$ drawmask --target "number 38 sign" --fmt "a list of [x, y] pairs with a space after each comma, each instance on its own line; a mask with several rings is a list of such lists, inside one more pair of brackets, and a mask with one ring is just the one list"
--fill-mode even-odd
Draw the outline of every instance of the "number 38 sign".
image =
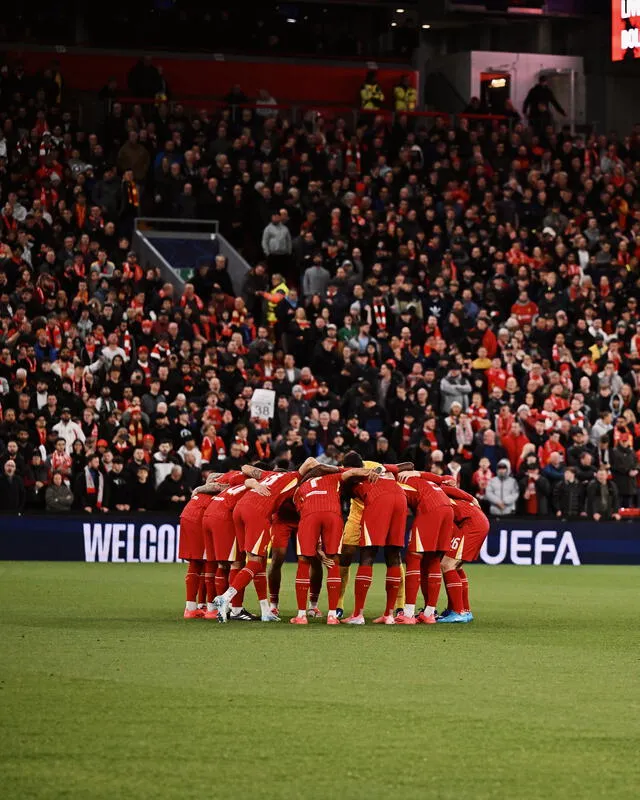
[[267, 389], [256, 389], [253, 394], [251, 399], [250, 408], [251, 416], [266, 419], [270, 419], [274, 417], [275, 407], [275, 391]]

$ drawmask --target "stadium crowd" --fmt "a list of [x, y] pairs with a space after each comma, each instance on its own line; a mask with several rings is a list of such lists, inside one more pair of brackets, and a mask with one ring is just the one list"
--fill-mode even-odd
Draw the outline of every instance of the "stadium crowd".
[[[111, 110], [98, 130], [83, 130], [64, 103], [64, 81], [56, 66], [31, 76], [18, 63], [0, 69], [0, 511], [180, 511], [205, 476], [276, 458], [294, 468], [309, 457], [337, 466], [348, 449], [380, 462], [411, 461], [416, 469], [453, 477], [495, 516], [516, 514], [608, 519], [638, 505], [640, 429], [640, 272], [640, 126], [630, 136], [572, 136], [569, 130], [459, 119], [456, 125], [397, 113], [393, 122], [366, 113], [356, 127], [312, 113], [296, 124], [265, 103], [239, 109], [240, 86], [229, 91], [229, 107], [213, 114], [159, 101], [125, 106], [102, 90]], [[223, 256], [194, 266], [194, 275], [181, 295], [131, 249], [133, 221], [139, 214], [220, 220], [221, 231], [253, 266], [236, 297]], [[255, 387], [276, 391], [275, 415], [271, 421], [250, 417], [251, 397]], [[141, 86], [157, 86], [163, 76], [151, 62], [141, 62], [135, 77]]]

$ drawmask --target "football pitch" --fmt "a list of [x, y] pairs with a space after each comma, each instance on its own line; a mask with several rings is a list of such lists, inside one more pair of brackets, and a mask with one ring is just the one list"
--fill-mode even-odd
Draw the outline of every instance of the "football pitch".
[[[330, 627], [315, 619], [308, 625], [183, 621], [183, 565], [0, 563], [0, 796], [5, 800], [36, 798], [226, 798], [326, 800], [330, 798], [435, 798], [446, 800], [497, 798], [636, 798], [640, 779], [640, 569], [631, 567], [468, 567], [474, 621], [471, 625]], [[294, 614], [293, 567], [284, 573], [282, 615]], [[379, 568], [367, 605], [371, 615], [383, 608], [383, 573]], [[255, 593], [248, 590], [247, 605], [255, 608]]]

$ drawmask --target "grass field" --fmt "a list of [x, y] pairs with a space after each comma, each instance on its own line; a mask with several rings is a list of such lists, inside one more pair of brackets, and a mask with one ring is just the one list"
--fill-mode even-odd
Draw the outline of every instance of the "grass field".
[[[0, 563], [0, 797], [6, 800], [33, 798], [226, 798], [326, 800], [330, 798], [435, 798], [446, 800], [497, 798], [636, 798], [640, 792], [640, 651], [639, 647], [640, 569], [619, 567], [468, 568], [476, 622], [465, 626], [331, 628], [316, 621], [306, 628], [254, 623], [220, 624], [181, 620], [184, 566]], [[371, 613], [383, 607], [381, 575], [369, 596]], [[291, 567], [283, 583], [289, 590], [280, 610], [294, 613]]]

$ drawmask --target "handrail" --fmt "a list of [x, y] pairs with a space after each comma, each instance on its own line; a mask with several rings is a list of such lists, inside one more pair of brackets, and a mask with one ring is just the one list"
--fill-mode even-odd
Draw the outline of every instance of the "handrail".
[[[365, 109], [352, 105], [327, 103], [320, 101], [316, 102], [307, 100], [263, 105], [254, 101], [231, 104], [222, 97], [193, 97], [171, 98], [161, 102], [174, 106], [179, 105], [191, 107], [199, 107], [206, 111], [210, 108], [227, 108], [234, 112], [239, 109], [286, 111], [290, 111], [295, 118], [299, 112], [304, 113], [310, 111], [341, 113], [345, 115], [353, 115], [355, 119], [363, 114], [378, 116], [383, 116], [386, 120], [395, 121], [396, 117], [405, 115], [411, 118], [426, 119], [442, 118], [447, 124], [455, 122], [456, 118], [463, 118], [475, 121], [500, 122], [510, 122], [510, 117], [500, 114], [464, 112], [455, 113], [436, 110], [405, 110], [397, 111], [386, 108], [374, 110]], [[142, 104], [147, 105], [158, 102], [151, 98], [142, 98], [124, 95], [116, 97], [115, 101], [128, 105]]]

